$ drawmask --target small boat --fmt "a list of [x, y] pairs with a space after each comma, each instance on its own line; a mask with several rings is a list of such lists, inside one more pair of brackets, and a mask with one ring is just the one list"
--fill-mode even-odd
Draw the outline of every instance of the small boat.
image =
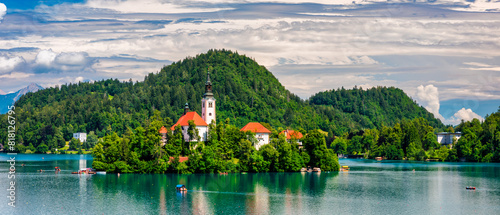
[[342, 166], [340, 169], [340, 171], [344, 171], [345, 172], [349, 171], [350, 167], [349, 169], [349, 166]]
[[225, 172], [221, 172], [218, 174], [223, 175], [227, 175], [229, 173]]
[[105, 175], [106, 175], [106, 171], [97, 171], [96, 174]]
[[321, 169], [318, 167], [314, 167], [312, 171], [315, 172], [321, 172]]
[[384, 158], [380, 157], [376, 157], [375, 159], [376, 161], [380, 161]]
[[300, 172], [307, 172], [307, 168], [301, 168]]
[[180, 184], [176, 186], [176, 191], [180, 192], [184, 192], [188, 190], [186, 189], [185, 185]]
[[466, 190], [474, 190], [477, 188], [475, 187], [468, 186], [467, 185]]
[[95, 170], [94, 172], [93, 169], [89, 168], [85, 168], [87, 169], [82, 169], [77, 172], [72, 172], [72, 174], [96, 174]]

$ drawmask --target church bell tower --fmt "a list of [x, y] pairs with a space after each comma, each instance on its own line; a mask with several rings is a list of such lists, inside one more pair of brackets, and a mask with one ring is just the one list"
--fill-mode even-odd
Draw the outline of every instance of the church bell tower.
[[210, 80], [210, 74], [208, 71], [207, 76], [207, 80], [205, 84], [205, 93], [201, 101], [202, 105], [202, 119], [208, 124], [212, 123], [212, 120], [215, 125], [216, 121], [216, 100], [213, 95], [212, 90], [212, 84]]

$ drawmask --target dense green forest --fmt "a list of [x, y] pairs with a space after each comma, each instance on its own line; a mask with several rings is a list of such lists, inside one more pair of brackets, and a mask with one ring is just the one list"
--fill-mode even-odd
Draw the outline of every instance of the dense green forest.
[[444, 127], [441, 121], [406, 95], [403, 90], [392, 87], [378, 87], [364, 90], [356, 87], [351, 90], [347, 90], [342, 87], [341, 89], [320, 92], [312, 96], [309, 100], [309, 104], [320, 105], [327, 105], [346, 113], [351, 114], [353, 118], [362, 118], [358, 121], [364, 128], [380, 128], [383, 126], [392, 126], [394, 122], [399, 122], [403, 119], [413, 119], [421, 117], [425, 118], [433, 127], [442, 130]]
[[[214, 95], [217, 100], [217, 120], [222, 121], [229, 118], [234, 126], [241, 127], [251, 121], [264, 122], [276, 129], [272, 132], [278, 132], [286, 127], [303, 131], [317, 129], [328, 132], [329, 140], [336, 136], [341, 136], [348, 132], [392, 126], [405, 119], [412, 119], [416, 117], [425, 117], [437, 130], [445, 127], [429, 113], [417, 105], [399, 89], [381, 87], [365, 90], [358, 89], [323, 92], [312, 97], [310, 101], [304, 101], [284, 88], [271, 72], [247, 56], [225, 50], [211, 50], [206, 53], [184, 59], [163, 68], [157, 73], [149, 73], [142, 82], [104, 80], [90, 83], [83, 82], [52, 87], [22, 96], [16, 103], [15, 113], [17, 126], [16, 139], [20, 153], [27, 148], [39, 151], [53, 150], [64, 146], [65, 142], [70, 140], [74, 132], [92, 132], [93, 140], [115, 133], [121, 137], [130, 129], [134, 130], [139, 127], [147, 127], [147, 121], [157, 110], [163, 119], [176, 120], [182, 115], [184, 103], [188, 102], [192, 110], [199, 112], [207, 71], [211, 71]], [[7, 123], [0, 123], [0, 140], [7, 140]], [[96, 141], [82, 147], [89, 148], [94, 146]], [[0, 120], [7, 121], [7, 115], [1, 115]]]
[[497, 112], [490, 115], [485, 118], [484, 123], [475, 118], [470, 122], [463, 122], [454, 129], [450, 127], [446, 131], [453, 132], [461, 132], [462, 137], [457, 140], [450, 146], [441, 146], [438, 142], [433, 128], [426, 119], [418, 118], [411, 120], [405, 120], [391, 127], [384, 126], [380, 129], [367, 129], [349, 133], [337, 138], [332, 142], [331, 146], [338, 154], [362, 154], [368, 158], [382, 157], [393, 160], [400, 160], [405, 158], [409, 160], [420, 160], [433, 159], [443, 161], [458, 161], [461, 159], [465, 161], [478, 162], [500, 162], [500, 107]]
[[[240, 131], [240, 128], [230, 124], [229, 118], [223, 122], [218, 122], [217, 125], [210, 124], [207, 142], [185, 142], [179, 125], [174, 132], [167, 134], [167, 142], [164, 147], [160, 143], [161, 135], [157, 132], [163, 126], [170, 126], [169, 119], [162, 119], [159, 111], [155, 111], [155, 115], [148, 120], [146, 127], [139, 127], [134, 130], [128, 129], [121, 138], [115, 133], [107, 135], [93, 148], [92, 153], [94, 158], [93, 167], [98, 170], [104, 170], [108, 172], [163, 173], [167, 172], [184, 173], [248, 172], [281, 172], [285, 171], [292, 172], [297, 171], [306, 166], [320, 167], [323, 171], [339, 171], [338, 157], [332, 149], [328, 149], [325, 140], [325, 136], [317, 130], [311, 130], [303, 140], [304, 149], [299, 149], [297, 140], [287, 141], [284, 136], [275, 136], [270, 143], [263, 146], [257, 151], [253, 145], [257, 142], [253, 133]], [[179, 156], [189, 157], [187, 162], [179, 162]], [[193, 122], [188, 130], [196, 129]]]

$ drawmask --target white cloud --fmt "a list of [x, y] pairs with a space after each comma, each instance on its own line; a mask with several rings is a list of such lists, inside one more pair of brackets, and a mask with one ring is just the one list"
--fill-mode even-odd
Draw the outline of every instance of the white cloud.
[[182, 2], [176, 1], [171, 2], [159, 0], [137, 0], [119, 1], [97, 0], [88, 0], [85, 5], [89, 7], [96, 8], [113, 10], [118, 11], [124, 13], [162, 13], [166, 14], [185, 13], [211, 12], [215, 12], [221, 10], [225, 10], [229, 8], [213, 8], [189, 6], [183, 5]]
[[0, 75], [0, 79], [22, 79], [27, 78], [33, 75], [33, 74], [18, 72], [12, 72], [12, 73]]
[[2, 21], [4, 16], [5, 16], [7, 9], [6, 5], [2, 3], [0, 3], [0, 21]]
[[458, 111], [452, 116], [446, 119], [439, 113], [440, 109], [440, 105], [438, 88], [432, 85], [425, 86], [421, 85], [417, 89], [417, 101], [423, 106], [430, 112], [434, 114], [435, 117], [439, 119], [445, 124], [458, 125], [462, 120], [466, 121], [470, 121], [475, 118], [476, 118], [482, 121], [485, 119], [471, 110], [473, 109], [467, 109], [463, 108]]
[[53, 52], [51, 51], [53, 50], [41, 50], [36, 57], [35, 62], [37, 64], [47, 66], [51, 66], [55, 60], [56, 56], [57, 58], [57, 53]]
[[419, 103], [428, 111], [434, 114], [435, 117], [443, 121], [444, 121], [444, 119], [439, 112], [440, 106], [439, 95], [438, 88], [433, 85], [429, 85], [425, 86], [421, 85], [417, 87], [417, 92], [416, 97]]
[[484, 121], [484, 118], [473, 112], [470, 108], [468, 109], [463, 108], [458, 111], [451, 117], [448, 119], [446, 119], [444, 123], [446, 124], [450, 124], [455, 125], [460, 124], [462, 120], [465, 121], [470, 121], [474, 119], [475, 118], [481, 120], [479, 121]]
[[0, 56], [0, 73], [7, 72], [9, 72], [13, 70], [18, 66], [24, 62], [24, 59], [21, 57], [17, 56], [12, 58], [8, 58], [4, 56]]
[[[2, 27], [12, 32], [26, 32], [0, 38], [0, 48], [7, 49], [22, 47], [34, 47], [45, 50], [30, 58], [23, 56], [34, 69], [41, 73], [59, 72], [69, 77], [63, 81], [74, 81], [77, 76], [99, 80], [103, 78], [132, 78], [142, 80], [145, 74], [157, 71], [170, 60], [175, 61], [214, 49], [226, 48], [254, 58], [259, 63], [269, 68], [289, 89], [305, 98], [321, 90], [342, 87], [385, 85], [399, 87], [412, 96], [420, 84], [427, 83], [439, 88], [440, 99], [445, 100], [471, 96], [477, 99], [500, 98], [497, 86], [500, 80], [496, 72], [499, 57], [500, 37], [498, 13], [470, 13], [445, 10], [456, 5], [467, 5], [485, 2], [477, 0], [473, 3], [462, 0], [442, 0], [431, 3], [418, 0], [418, 7], [406, 0], [394, 0], [388, 5], [381, 4], [387, 0], [370, 0], [362, 1], [342, 0], [338, 1], [324, 0], [259, 0], [249, 1], [227, 0], [192, 0], [188, 1], [150, 0], [143, 1], [135, 0], [89, 0], [82, 4], [67, 3], [51, 6], [39, 6], [33, 11], [37, 17], [47, 18], [43, 25], [33, 22], [2, 23]], [[132, 61], [114, 61], [109, 58], [123, 54], [158, 59], [162, 62]], [[275, 67], [301, 67], [290, 75]], [[311, 73], [315, 66], [333, 66], [323, 70], [321, 74]], [[439, 103], [428, 101], [430, 110], [439, 110]], [[99, 76], [79, 74], [86, 71], [99, 71]], [[410, 60], [400, 61], [394, 56], [407, 56]], [[357, 7], [356, 4], [380, 4], [367, 7]], [[272, 2], [272, 8], [265, 4], [246, 4]], [[307, 2], [325, 5], [299, 5]], [[220, 11], [234, 6], [237, 10]], [[199, 13], [208, 11], [219, 11], [216, 13]], [[477, 80], [479, 76], [485, 80]]]
[[75, 77], [74, 83], [83, 82], [84, 81], [84, 77], [80, 76], [76, 78]]
[[88, 56], [88, 54], [84, 52], [65, 52], [57, 53], [50, 50], [41, 50], [37, 55], [35, 59], [34, 65], [32, 65], [34, 71], [38, 73], [57, 72], [65, 71], [74, 72], [80, 72], [85, 71], [92, 72], [95, 70], [91, 67], [96, 63], [96, 60]]

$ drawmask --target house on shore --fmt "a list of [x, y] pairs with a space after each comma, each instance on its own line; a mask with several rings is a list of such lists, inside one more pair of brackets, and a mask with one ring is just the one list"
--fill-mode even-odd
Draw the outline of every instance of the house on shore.
[[258, 141], [254, 147], [258, 150], [261, 146], [265, 144], [269, 144], [270, 137], [271, 131], [270, 131], [261, 124], [257, 122], [251, 122], [246, 125], [239, 131], [241, 131], [245, 132], [246, 131], [250, 131], [254, 133], [257, 140]]
[[441, 145], [445, 145], [447, 146], [451, 144], [453, 144], [453, 140], [455, 137], [457, 142], [461, 137], [461, 133], [459, 132], [454, 133], [448, 132], [440, 132], [442, 133], [437, 133], [437, 140]]
[[302, 142], [301, 140], [303, 136], [303, 134], [301, 132], [293, 130], [287, 129], [279, 133], [279, 135], [284, 135], [289, 143], [290, 141], [291, 143], [292, 139], [298, 140], [297, 141], [299, 145], [299, 148], [303, 147], [302, 146]]
[[81, 143], [86, 142], [87, 136], [87, 134], [82, 132], [78, 133], [73, 133], [73, 138], [78, 139], [79, 139], [79, 140]]

